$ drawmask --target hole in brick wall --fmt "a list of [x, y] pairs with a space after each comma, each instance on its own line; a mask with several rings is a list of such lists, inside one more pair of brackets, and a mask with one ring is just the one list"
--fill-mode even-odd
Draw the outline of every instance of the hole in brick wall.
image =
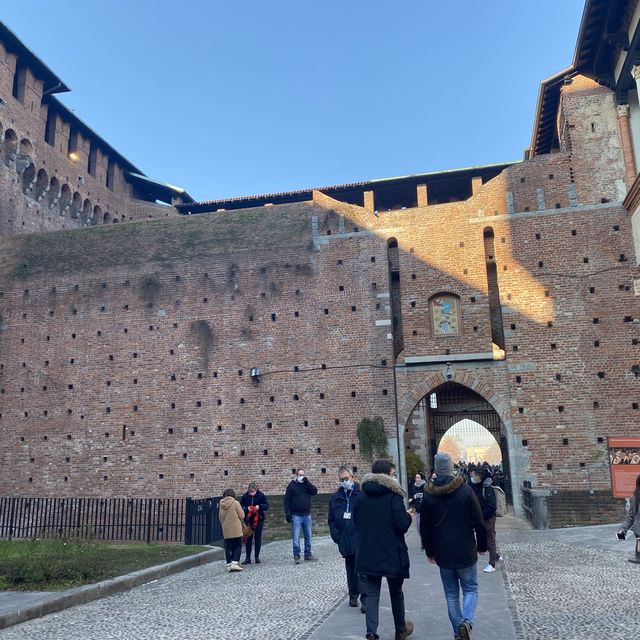
[[174, 381], [176, 381], [176, 375], [174, 374], [171, 375], [171, 380]]
[[541, 261], [538, 262], [538, 267], [541, 268], [543, 268], [544, 267], [544, 263]]
[[478, 326], [474, 326], [473, 329], [474, 332], [478, 332], [478, 328], [479, 330]]
[[371, 256], [370, 260], [373, 264], [376, 260], [375, 256]]
[[639, 404], [637, 402], [633, 402], [632, 405], [632, 409], [637, 410], [639, 406]]
[[518, 347], [517, 345], [513, 345], [512, 349], [514, 352], [518, 351]]
[[416, 275], [414, 272], [412, 275], [411, 273], [411, 278], [412, 280], [416, 280]]
[[245, 399], [244, 398], [240, 398], [240, 404], [244, 404], [245, 403]]
[[616, 232], [619, 231], [619, 225], [613, 225], [612, 229]]
[[594, 323], [592, 324], [599, 324], [599, 318], [595, 317], [592, 322]]
[[619, 255], [619, 262], [626, 262], [627, 260], [626, 254], [623, 253]]
[[355, 393], [357, 392], [353, 391], [351, 393], [351, 397], [355, 398], [357, 394]]
[[267, 449], [263, 449], [263, 455], [266, 456], [268, 455], [268, 451]]
[[218, 432], [222, 431], [222, 427], [221, 425], [217, 425], [217, 431], [220, 431]]
[[342, 285], [339, 286], [339, 291], [344, 291], [344, 286]]
[[202, 406], [202, 402], [200, 401], [196, 401], [196, 405], [197, 407], [201, 407]]
[[556, 209], [560, 209], [561, 207], [561, 203], [555, 203], [555, 207]]
[[600, 346], [600, 342], [599, 340], [595, 340], [593, 344], [593, 346], [597, 348], [598, 347]]
[[471, 296], [470, 298], [470, 302], [473, 303], [477, 302], [476, 301], [476, 297], [475, 296]]
[[544, 296], [549, 298], [550, 294], [549, 290], [545, 290], [544, 292]]
[[386, 367], [387, 365], [387, 361], [386, 359], [382, 359], [381, 362], [381, 366]]
[[589, 259], [588, 257], [584, 257], [583, 260], [583, 261], [585, 264], [589, 263]]
[[524, 447], [528, 446], [528, 441], [527, 439], [523, 439], [521, 442]]
[[511, 300], [512, 296], [512, 294], [510, 293], [507, 294], [507, 299], [510, 300]]
[[324, 308], [324, 310], [323, 310], [325, 315], [328, 315], [329, 314], [329, 310], [328, 308]]
[[130, 305], [126, 304], [124, 306], [123, 304], [123, 309], [125, 310], [129, 310], [129, 306]]
[[564, 412], [564, 407], [563, 405], [559, 405], [558, 408], [558, 412], [560, 413]]
[[536, 233], [535, 235], [535, 239], [538, 240], [542, 239], [541, 238], [541, 234], [540, 233]]
[[330, 229], [326, 231], [326, 235], [328, 236], [332, 235], [332, 231]]
[[633, 322], [634, 319], [633, 316], [624, 316], [624, 320], [622, 320], [626, 323], [629, 323]]
[[343, 260], [342, 259], [338, 259], [336, 264], [338, 265], [342, 265], [343, 264]]
[[414, 308], [416, 307], [416, 301], [411, 301], [410, 306]]
[[530, 210], [531, 209], [527, 206], [524, 207], [524, 212], [529, 212]]
[[325, 394], [324, 393], [320, 393], [319, 396], [320, 399], [324, 399], [325, 398]]
[[604, 379], [606, 374], [604, 374], [606, 373], [601, 371], [597, 373], [597, 377], [600, 379]]
[[352, 312], [356, 312], [357, 309], [356, 306], [351, 306], [351, 310]]
[[44, 410], [43, 413], [44, 416], [47, 416], [48, 415], [48, 411], [46, 410]]
[[276, 317], [277, 317], [275, 313], [272, 313], [271, 315], [271, 319], [274, 323], [276, 321]]
[[133, 407], [133, 411], [136, 412], [138, 411], [138, 405], [134, 405]]
[[178, 323], [173, 323], [173, 328], [178, 328]]
[[217, 400], [217, 405], [220, 406], [222, 405], [222, 400], [220, 399]]
[[304, 420], [303, 422], [303, 426], [307, 427], [308, 425], [308, 420]]
[[322, 475], [326, 474], [327, 471], [326, 468], [322, 467], [321, 469], [321, 473]]
[[273, 425], [272, 426], [272, 422], [267, 422], [267, 424], [266, 425], [268, 429], [271, 429]]
[[567, 438], [563, 438], [562, 441], [563, 446], [568, 446], [569, 442], [569, 439]]
[[547, 463], [546, 467], [548, 471], [551, 471], [553, 469], [553, 465], [551, 463]]
[[519, 407], [518, 410], [519, 414], [524, 414], [524, 407]]
[[633, 345], [637, 345], [639, 344], [639, 340], [637, 338], [633, 338], [631, 341], [632, 346]]
[[631, 368], [631, 374], [632, 372], [635, 378], [636, 378], [640, 377], [640, 365], [633, 365]]
[[589, 293], [592, 294], [596, 293], [595, 292], [595, 287], [590, 287], [589, 289]]
[[69, 362], [70, 364], [74, 364], [75, 363], [75, 359], [73, 358], [71, 358]]
[[245, 456], [245, 450], [240, 450], [239, 455], [241, 456]]
[[556, 343], [551, 343], [550, 346], [551, 350], [556, 350], [557, 348], [557, 347]]
[[459, 248], [464, 248], [465, 244], [464, 246], [464, 242], [459, 242]]
[[274, 396], [270, 396], [270, 402], [274, 402], [275, 401], [275, 397]]
[[299, 396], [296, 394], [293, 395], [293, 400], [295, 401], [299, 400]]
[[173, 428], [168, 428], [168, 434], [173, 434], [174, 431]]
[[173, 401], [171, 404], [171, 409], [175, 409], [176, 407], [175, 403]]
[[515, 331], [516, 329], [516, 324], [511, 324], [510, 327], [512, 331]]
[[340, 420], [339, 419], [335, 419], [334, 421], [335, 425], [339, 425], [340, 424]]
[[450, 349], [448, 348], [446, 349], [445, 350], [445, 355], [450, 355]]
[[133, 358], [137, 358], [138, 357], [138, 353], [136, 352], [135, 351], [132, 355]]
[[104, 434], [106, 438], [108, 438], [110, 434], [108, 433], [110, 432], [105, 432]]
[[170, 349], [169, 353], [171, 354], [169, 355], [174, 355], [174, 349]]
[[562, 375], [560, 373], [556, 373], [555, 376], [555, 380], [557, 381], [561, 381], [562, 379]]
[[106, 413], [110, 413], [111, 411], [111, 409], [108, 405], [106, 408]]
[[586, 464], [587, 463], [581, 462], [579, 464], [580, 468], [585, 468]]
[[224, 476], [228, 476], [229, 474], [228, 470], [224, 470]]
[[520, 183], [524, 183], [526, 181], [525, 177], [521, 177], [520, 179]]
[[516, 380], [515, 378], [517, 384], [519, 384], [523, 381], [522, 380], [521, 376], [516, 376]]
[[598, 401], [594, 401], [593, 404], [593, 408], [595, 409], [599, 409], [600, 406]]

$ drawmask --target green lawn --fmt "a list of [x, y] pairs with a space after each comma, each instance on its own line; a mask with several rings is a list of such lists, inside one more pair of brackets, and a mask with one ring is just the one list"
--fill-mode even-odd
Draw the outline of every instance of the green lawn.
[[96, 582], [151, 566], [164, 563], [206, 550], [207, 547], [178, 545], [109, 544], [86, 541], [56, 539], [52, 540], [8, 541], [0, 542], [0, 590], [56, 591]]

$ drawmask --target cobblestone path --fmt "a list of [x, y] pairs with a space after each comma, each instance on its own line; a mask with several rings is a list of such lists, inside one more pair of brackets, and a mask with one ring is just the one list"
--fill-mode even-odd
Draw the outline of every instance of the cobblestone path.
[[330, 538], [315, 538], [313, 550], [320, 560], [294, 566], [290, 541], [275, 542], [263, 547], [260, 565], [251, 564], [241, 573], [229, 574], [221, 561], [176, 574], [127, 592], [73, 608], [0, 631], [0, 640], [175, 640], [296, 640], [308, 634], [347, 594], [343, 562]]
[[638, 607], [640, 600], [640, 565], [629, 563], [624, 553], [565, 544], [557, 541], [501, 543], [501, 552], [506, 558], [504, 565], [506, 572], [507, 590], [513, 597], [522, 627], [519, 636], [526, 640], [626, 640], [637, 636], [640, 622]]

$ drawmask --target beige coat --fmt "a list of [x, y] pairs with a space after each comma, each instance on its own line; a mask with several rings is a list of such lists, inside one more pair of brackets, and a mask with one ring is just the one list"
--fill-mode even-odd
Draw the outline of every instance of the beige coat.
[[244, 513], [238, 501], [230, 496], [226, 496], [220, 502], [219, 517], [222, 527], [224, 539], [238, 538], [242, 536], [242, 522], [244, 518]]

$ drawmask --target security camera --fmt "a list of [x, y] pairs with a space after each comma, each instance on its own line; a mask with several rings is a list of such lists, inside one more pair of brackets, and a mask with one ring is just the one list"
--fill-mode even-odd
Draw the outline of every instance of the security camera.
[[453, 373], [449, 371], [445, 374], [445, 376], [447, 380], [451, 380], [453, 377]]

